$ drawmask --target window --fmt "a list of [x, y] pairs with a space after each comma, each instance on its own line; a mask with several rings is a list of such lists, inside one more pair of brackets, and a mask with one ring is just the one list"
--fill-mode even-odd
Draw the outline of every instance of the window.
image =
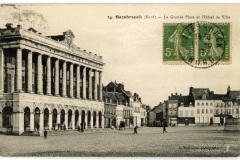
[[239, 114], [239, 110], [237, 108], [236, 110], [236, 114]]
[[12, 117], [13, 109], [10, 107], [4, 107], [4, 109], [2, 111], [2, 127], [7, 128], [12, 126]]
[[180, 116], [183, 116], [183, 111], [181, 109], [180, 114]]
[[195, 111], [191, 110], [191, 116], [194, 116], [194, 112]]
[[202, 106], [204, 106], [204, 103], [202, 103]]
[[208, 106], [208, 103], [206, 103], [206, 106]]
[[218, 109], [216, 109], [216, 114], [218, 114]]
[[206, 109], [206, 113], [208, 113], [208, 109]]
[[204, 109], [202, 109], [202, 113], [204, 113]]
[[200, 106], [200, 103], [198, 101], [197, 106]]
[[185, 111], [185, 116], [188, 116], [188, 110]]
[[200, 114], [200, 109], [197, 109], [197, 113]]
[[210, 109], [210, 114], [212, 114], [212, 109]]
[[206, 95], [204, 93], [202, 96], [202, 99], [206, 99]]
[[212, 104], [214, 103], [210, 103], [210, 106], [214, 105]]

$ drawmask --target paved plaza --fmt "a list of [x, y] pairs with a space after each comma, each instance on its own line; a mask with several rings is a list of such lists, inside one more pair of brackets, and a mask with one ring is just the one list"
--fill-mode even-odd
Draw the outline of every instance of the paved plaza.
[[138, 135], [133, 135], [133, 129], [120, 130], [102, 129], [87, 129], [83, 134], [76, 131], [51, 131], [46, 141], [43, 136], [38, 137], [36, 136], [18, 136], [0, 135], [0, 156], [30, 156], [53, 157], [57, 156], [70, 157], [102, 157], [106, 156], [111, 157], [167, 157], [202, 156], [233, 157], [240, 156], [240, 141], [239, 132], [223, 132], [223, 126], [207, 126], [203, 127], [167, 127], [167, 133], [162, 134], [162, 128], [158, 127], [144, 127], [138, 128]]

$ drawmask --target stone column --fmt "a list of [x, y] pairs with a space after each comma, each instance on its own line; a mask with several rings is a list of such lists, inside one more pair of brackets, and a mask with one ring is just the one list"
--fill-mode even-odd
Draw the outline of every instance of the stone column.
[[39, 121], [40, 125], [39, 123], [40, 129], [38, 130], [42, 131], [44, 129], [43, 122], [44, 121], [43, 118], [43, 111], [40, 111], [40, 123]]
[[102, 72], [99, 72], [99, 101], [102, 101]]
[[28, 81], [27, 85], [27, 89], [28, 93], [33, 93], [32, 90], [32, 52], [30, 51], [29, 50], [28, 55], [27, 70], [27, 83]]
[[63, 75], [62, 86], [63, 86], [62, 90], [63, 94], [62, 93], [63, 97], [67, 97], [66, 92], [66, 61], [64, 61], [63, 64]]
[[97, 97], [97, 82], [98, 78], [96, 77], [98, 77], [97, 72], [95, 69], [94, 76], [95, 77], [94, 84], [94, 100], [95, 100], [99, 99]]
[[74, 131], [75, 127], [75, 113], [72, 114], [72, 120], [71, 118], [72, 122], [72, 128]]
[[65, 113], [65, 119], [64, 123], [66, 127], [67, 130], [68, 128], [68, 113], [69, 112]]
[[42, 70], [42, 55], [40, 54], [38, 54], [38, 60], [37, 75], [37, 90], [38, 94], [43, 94], [43, 82], [42, 73], [43, 75]]
[[91, 77], [92, 73], [92, 69], [90, 67], [88, 75], [89, 79], [89, 100], [92, 100], [92, 75]]
[[86, 99], [86, 68], [84, 65], [83, 72], [83, 99]]
[[73, 98], [74, 97], [73, 94], [73, 65], [71, 62], [70, 67], [70, 97]]
[[55, 62], [55, 96], [59, 96], [59, 61], [58, 58]]
[[30, 115], [30, 130], [33, 131], [34, 131], [34, 112], [31, 112]]
[[80, 97], [80, 67], [78, 64], [77, 69], [77, 87], [76, 85], [77, 89], [77, 97], [75, 98], [79, 99]]
[[16, 70], [17, 82], [16, 80], [17, 84], [17, 90], [18, 92], [22, 92], [22, 49], [17, 49], [16, 58]]
[[93, 128], [93, 113], [91, 113], [91, 122], [90, 125], [91, 123], [91, 128]]
[[49, 112], [49, 130], [52, 130], [52, 126], [53, 128], [52, 123], [52, 114], [53, 116], [52, 112]]
[[102, 128], [104, 128], [104, 116], [102, 116]]
[[24, 131], [24, 113], [22, 112], [14, 112], [13, 115], [13, 124], [12, 122], [13, 126], [13, 133], [16, 134], [21, 135]]
[[99, 128], [99, 118], [97, 113], [96, 118], [96, 128]]
[[47, 59], [47, 95], [51, 95], [51, 57], [48, 56]]
[[88, 116], [86, 115], [89, 115], [85, 113], [85, 121], [86, 125], [85, 127], [87, 130], [88, 126]]
[[82, 121], [82, 117], [80, 112], [79, 115], [78, 120], [78, 124], [81, 128], [82, 126], [81, 125]]
[[[4, 53], [2, 48], [0, 48], [0, 93], [3, 93], [4, 91]], [[2, 125], [1, 123], [0, 125]]]
[[2, 127], [2, 113], [0, 113], [0, 127]]

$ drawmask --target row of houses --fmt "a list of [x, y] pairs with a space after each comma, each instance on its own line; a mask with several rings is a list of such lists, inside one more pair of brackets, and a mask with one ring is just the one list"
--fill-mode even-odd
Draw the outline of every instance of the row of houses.
[[132, 94], [130, 91], [126, 91], [123, 83], [119, 83], [111, 81], [108, 85], [105, 86], [103, 90], [104, 110], [105, 128], [109, 128], [111, 127], [118, 128], [121, 122], [124, 122], [126, 127], [141, 126], [142, 126], [146, 125], [147, 121], [147, 114], [146, 110], [149, 106], [144, 105], [142, 102], [141, 97], [136, 93]]
[[239, 118], [240, 95], [240, 91], [231, 91], [230, 86], [228, 86], [226, 94], [216, 94], [208, 88], [199, 88], [189, 87], [189, 95], [184, 95], [175, 93], [168, 97], [168, 100], [165, 100], [162, 104], [162, 102], [149, 111], [149, 126], [163, 126], [164, 122], [166, 122], [168, 126], [185, 126], [190, 125], [188, 126], [197, 125], [222, 125], [226, 122], [226, 118]]

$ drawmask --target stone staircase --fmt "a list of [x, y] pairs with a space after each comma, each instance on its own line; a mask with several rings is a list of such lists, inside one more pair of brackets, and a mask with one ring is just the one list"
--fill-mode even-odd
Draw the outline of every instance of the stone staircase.
[[25, 131], [20, 135], [23, 136], [40, 136], [40, 133], [37, 131]]

